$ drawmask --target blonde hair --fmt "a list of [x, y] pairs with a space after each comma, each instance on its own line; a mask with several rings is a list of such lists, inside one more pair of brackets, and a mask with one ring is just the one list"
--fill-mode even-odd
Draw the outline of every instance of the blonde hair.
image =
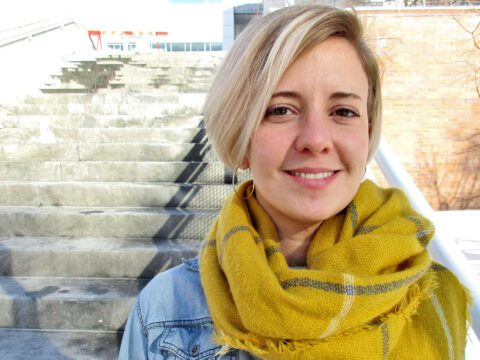
[[356, 49], [369, 82], [368, 111], [370, 130], [368, 159], [370, 160], [378, 145], [381, 125], [381, 84], [379, 66], [373, 53], [366, 44], [363, 33], [363, 27], [359, 19], [353, 12], [329, 7], [314, 5], [303, 5], [289, 7], [276, 11], [250, 24], [235, 41], [219, 68], [206, 101], [204, 114], [205, 124], [209, 139], [221, 160], [232, 169], [240, 166], [248, 150], [252, 137], [263, 118], [275, 88], [286, 69], [298, 58], [319, 43], [333, 36], [339, 36], [347, 39]]

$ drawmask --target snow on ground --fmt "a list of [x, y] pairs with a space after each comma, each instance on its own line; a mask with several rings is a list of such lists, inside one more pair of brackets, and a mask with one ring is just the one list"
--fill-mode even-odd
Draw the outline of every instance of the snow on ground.
[[[480, 276], [480, 210], [464, 210], [460, 211], [439, 211], [435, 212], [435, 217], [434, 221], [441, 226], [442, 235], [454, 241], [462, 250], [476, 273]], [[479, 287], [480, 285], [480, 277], [479, 279]]]

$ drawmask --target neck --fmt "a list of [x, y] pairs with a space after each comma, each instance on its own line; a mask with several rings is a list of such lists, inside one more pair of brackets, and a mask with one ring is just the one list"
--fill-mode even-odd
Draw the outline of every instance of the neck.
[[320, 224], [316, 224], [316, 225], [303, 229], [297, 232], [289, 233], [284, 232], [277, 228], [278, 234], [279, 236], [281, 252], [285, 257], [289, 266], [297, 267], [306, 265], [307, 256], [307, 252], [314, 234], [318, 228]]

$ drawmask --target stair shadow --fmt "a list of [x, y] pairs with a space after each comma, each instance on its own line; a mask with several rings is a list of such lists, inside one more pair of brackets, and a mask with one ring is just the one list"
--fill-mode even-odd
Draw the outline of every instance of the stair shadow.
[[[180, 221], [175, 217], [170, 217], [161, 228], [158, 229], [152, 240], [159, 250], [161, 250], [162, 240], [166, 238], [165, 234], [168, 233], [168, 239], [179, 239], [186, 226], [187, 226], [193, 221], [195, 214], [190, 210], [186, 209], [197, 195], [200, 189], [200, 186], [193, 186], [189, 188], [185, 187], [178, 189], [165, 206], [167, 208], [173, 208], [185, 214]], [[173, 182], [190, 184], [195, 182], [205, 171], [208, 165], [206, 162], [198, 161], [203, 159], [211, 147], [208, 143], [208, 139], [205, 135], [201, 136], [197, 135], [197, 139], [191, 139], [199, 142], [197, 147], [193, 147], [181, 160], [189, 163], [176, 178]], [[148, 279], [152, 278], [151, 269], [159, 263], [163, 255], [159, 251], [145, 268], [138, 278], [141, 279]], [[199, 233], [203, 230], [204, 229], [199, 229]], [[172, 266], [177, 265], [172, 262]]]
[[[137, 277], [138, 291], [142, 290], [141, 280], [147, 279], [149, 280], [156, 274], [152, 274], [152, 269], [160, 272], [179, 264], [177, 260], [170, 261], [173, 257], [162, 264], [162, 260], [164, 256], [161, 252], [162, 243], [166, 241], [171, 241], [175, 242], [181, 237], [183, 230], [195, 219], [195, 213], [187, 209], [189, 204], [196, 198], [200, 190], [200, 186], [194, 186], [190, 187], [182, 187], [178, 189], [164, 207], [174, 209], [185, 214], [180, 221], [177, 217], [170, 217], [155, 234], [152, 239], [153, 244], [157, 247], [158, 251], [156, 254], [144, 268], [141, 274]], [[203, 121], [198, 125], [201, 129], [189, 142], [197, 144], [181, 160], [188, 163], [181, 173], [174, 179], [173, 183], [182, 183], [191, 184], [195, 183], [206, 170], [209, 164], [203, 161], [207, 153], [211, 148], [204, 130]], [[218, 183], [227, 183], [231, 182], [232, 173], [224, 166], [223, 174], [219, 174], [219, 179]], [[208, 230], [211, 224], [206, 224], [196, 232], [203, 237]], [[120, 348], [125, 322], [119, 330], [117, 337], [118, 345]], [[200, 246], [192, 248], [192, 251], [197, 252]], [[199, 246], [202, 240], [198, 240]], [[168, 232], [168, 237], [164, 236]], [[147, 281], [142, 284], [146, 285]]]
[[[1, 269], [4, 274], [2, 284], [6, 293], [11, 295], [22, 294], [20, 297], [16, 296], [12, 303], [11, 312], [13, 322], [16, 323], [17, 319], [22, 318], [28, 318], [27, 329], [41, 329], [38, 313], [37, 300], [52, 292], [52, 289], [45, 288], [37, 292], [29, 292], [18, 282], [12, 277], [14, 273], [13, 271], [12, 256], [10, 250], [0, 242], [0, 255]], [[41, 354], [44, 348], [56, 348], [55, 344], [46, 336], [40, 332], [36, 335], [41, 338], [42, 348], [38, 348], [38, 355]], [[74, 360], [72, 358], [57, 352], [54, 358], [61, 360]], [[25, 314], [25, 301], [31, 302], [31, 306], [27, 314]], [[9, 238], [6, 236], [1, 236], [0, 241]], [[9, 360], [6, 355], [2, 355], [2, 359]], [[29, 344], [25, 344], [25, 346], [29, 346]], [[12, 327], [12, 329], [18, 329], [13, 327]]]

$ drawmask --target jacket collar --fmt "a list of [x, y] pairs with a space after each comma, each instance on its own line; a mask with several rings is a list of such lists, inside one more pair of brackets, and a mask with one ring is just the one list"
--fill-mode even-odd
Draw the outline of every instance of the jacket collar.
[[195, 272], [199, 272], [199, 258], [197, 257], [190, 259], [182, 259], [184, 265], [190, 270]]

